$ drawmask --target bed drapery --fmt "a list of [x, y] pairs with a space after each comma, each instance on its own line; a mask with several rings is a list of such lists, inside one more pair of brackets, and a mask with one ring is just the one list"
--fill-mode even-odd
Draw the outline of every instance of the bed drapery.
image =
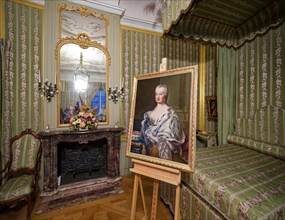
[[211, 0], [174, 0], [176, 1], [165, 0], [166, 8], [163, 15], [163, 27], [164, 33], [172, 36], [194, 40], [196, 40], [228, 47], [239, 48], [246, 42], [252, 41], [258, 36], [265, 34], [271, 28], [279, 26], [284, 21], [285, 15], [285, 2], [282, 0], [268, 0], [260, 1], [256, 0], [248, 1], [226, 0], [213, 1]]

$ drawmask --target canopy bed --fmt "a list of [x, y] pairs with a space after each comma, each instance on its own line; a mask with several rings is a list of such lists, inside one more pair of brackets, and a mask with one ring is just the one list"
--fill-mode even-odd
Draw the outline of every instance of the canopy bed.
[[[281, 42], [285, 35], [284, 19], [285, 15], [285, 2], [280, 0], [248, 1], [224, 0], [194, 0], [170, 1], [166, 0], [163, 21], [164, 34], [174, 38], [217, 45], [219, 51], [218, 86], [217, 100], [218, 110], [218, 146], [196, 148], [196, 165], [194, 173], [183, 173], [180, 206], [180, 213], [181, 219], [282, 219], [285, 215], [285, 129], [285, 99], [280, 94], [285, 93], [284, 86], [285, 77], [284, 70], [285, 66], [283, 61], [285, 46]], [[161, 184], [161, 199], [173, 209], [175, 192], [170, 185]], [[228, 81], [224, 80], [231, 75], [232, 79]], [[231, 66], [227, 63], [232, 58]], [[224, 59], [223, 52], [228, 59]]]
[[205, 0], [188, 0], [174, 1], [166, 0], [166, 10], [163, 15], [163, 27], [164, 33], [171, 36], [183, 38], [187, 40], [198, 40], [207, 43], [211, 43], [229, 47], [237, 48], [241, 46], [246, 42], [254, 40], [258, 36], [266, 33], [271, 28], [273, 28], [279, 25], [284, 21], [285, 13], [285, 3], [281, 0], [265, 0], [261, 1], [255, 0], [243, 2], [235, 0], [221, 0], [217, 1]]

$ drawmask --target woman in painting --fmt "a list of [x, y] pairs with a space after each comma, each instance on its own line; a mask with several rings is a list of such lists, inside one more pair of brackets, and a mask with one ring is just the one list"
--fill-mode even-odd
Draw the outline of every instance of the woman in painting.
[[179, 152], [180, 150], [179, 146], [184, 143], [185, 139], [185, 135], [184, 133], [178, 117], [173, 108], [166, 104], [168, 92], [166, 85], [161, 84], [156, 87], [155, 91], [155, 95], [156, 107], [151, 111], [149, 111], [144, 114], [144, 118], [142, 122], [142, 133], [146, 149], [148, 155], [158, 157], [163, 159], [172, 160], [172, 152], [175, 153]]
[[210, 111], [211, 117], [217, 117], [217, 112], [216, 101], [211, 101], [210, 107]]

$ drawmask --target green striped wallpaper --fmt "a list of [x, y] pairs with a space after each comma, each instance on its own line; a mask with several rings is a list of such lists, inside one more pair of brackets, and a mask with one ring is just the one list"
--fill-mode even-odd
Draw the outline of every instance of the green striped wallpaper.
[[37, 132], [42, 129], [42, 100], [38, 91], [39, 72], [41, 68], [42, 58], [42, 48], [43, 42], [42, 38], [43, 28], [43, 10], [9, 1], [5, 1], [5, 19], [6, 41], [10, 41], [12, 44], [12, 51], [5, 51], [5, 68], [2, 84], [2, 111], [4, 120], [2, 122], [2, 137], [1, 144], [3, 153], [8, 152], [8, 143], [10, 138], [15, 135], [20, 133], [28, 127]]
[[133, 78], [137, 75], [159, 71], [159, 67], [161, 60], [161, 36], [154, 34], [150, 34], [142, 32], [143, 31], [130, 30], [126, 28], [122, 28], [121, 35], [122, 42], [121, 49], [121, 69], [122, 77], [124, 77], [125, 95], [126, 93], [125, 100], [122, 107], [122, 119], [123, 127], [127, 127], [129, 121], [130, 107], [132, 96], [132, 90]]
[[[172, 69], [189, 66], [195, 65], [199, 65], [200, 44], [194, 43], [190, 41], [186, 41], [172, 38], [164, 36], [162, 39], [162, 57], [168, 57], [167, 69]], [[206, 45], [205, 72], [205, 83], [204, 87], [205, 91], [205, 96], [209, 96], [216, 95], [217, 88], [216, 67], [216, 62], [217, 58], [216, 53], [216, 46]], [[208, 120], [207, 110], [205, 108], [204, 116], [204, 120], [205, 130], [211, 132], [217, 132], [217, 122]], [[200, 112], [199, 109], [199, 100], [198, 98], [197, 110], [197, 128], [199, 128], [199, 116]], [[198, 96], [199, 98], [199, 90], [203, 88], [198, 88]], [[197, 79], [200, 80], [200, 78]]]
[[[199, 44], [195, 44], [191, 42], [184, 41], [161, 36], [154, 33], [147, 33], [137, 30], [131, 30], [126, 28], [122, 28], [121, 37], [122, 41], [121, 50], [121, 69], [122, 77], [124, 77], [124, 85], [126, 89], [126, 96], [122, 106], [122, 126], [127, 128], [129, 119], [130, 109], [132, 94], [132, 89], [133, 77], [140, 74], [159, 71], [159, 66], [163, 57], [166, 57], [168, 61], [167, 65], [167, 69], [172, 69], [194, 65], [198, 65], [199, 61]], [[216, 46], [206, 46], [206, 70], [205, 95], [216, 95]], [[205, 127], [207, 131], [215, 132], [217, 129], [217, 123], [212, 121], [207, 121], [207, 112], [205, 112]], [[199, 121], [197, 125], [199, 128]]]

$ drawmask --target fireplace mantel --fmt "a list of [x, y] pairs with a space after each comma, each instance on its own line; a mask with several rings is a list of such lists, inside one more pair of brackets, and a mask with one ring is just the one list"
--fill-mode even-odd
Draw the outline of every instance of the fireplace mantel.
[[[97, 182], [100, 184], [104, 183], [105, 185], [112, 184], [116, 184], [120, 178], [119, 161], [120, 137], [123, 128], [99, 128], [95, 130], [79, 131], [73, 131], [59, 130], [46, 132], [42, 132], [38, 133], [43, 145], [44, 179], [42, 197], [51, 197], [64, 191], [64, 197], [68, 197], [69, 194], [75, 197], [74, 192], [77, 188], [81, 188], [80, 191], [82, 191], [82, 187], [88, 188], [91, 185], [96, 185], [96, 180], [75, 183], [59, 186], [57, 172], [58, 164], [58, 150], [57, 148], [59, 143], [64, 142], [76, 142], [82, 144], [103, 139], [107, 139], [107, 177], [102, 179], [101, 177]], [[63, 197], [59, 195], [57, 195], [62, 201]], [[93, 186], [91, 188], [95, 191]], [[51, 198], [47, 199], [50, 200]]]

